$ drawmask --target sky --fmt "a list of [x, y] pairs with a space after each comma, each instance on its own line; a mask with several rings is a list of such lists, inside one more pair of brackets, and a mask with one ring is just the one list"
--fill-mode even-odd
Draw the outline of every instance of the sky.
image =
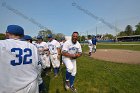
[[[45, 27], [53, 31], [53, 33], [62, 33], [67, 36], [71, 35], [73, 31], [77, 31], [82, 35], [87, 35], [106, 34], [106, 33], [115, 35], [121, 31], [124, 31], [127, 25], [131, 25], [134, 30], [136, 25], [140, 22], [140, 10], [139, 12], [140, 6], [140, 0], [0, 0], [0, 33], [5, 33], [7, 26], [13, 24], [19, 25], [23, 27], [25, 31], [25, 35], [26, 34], [33, 36], [37, 36], [39, 31], [44, 29], [41, 27]], [[93, 15], [101, 19], [117, 28], [118, 28], [118, 30], [111, 28], [110, 27], [94, 17], [77, 8], [77, 6], [78, 6], [84, 10], [89, 12]]]

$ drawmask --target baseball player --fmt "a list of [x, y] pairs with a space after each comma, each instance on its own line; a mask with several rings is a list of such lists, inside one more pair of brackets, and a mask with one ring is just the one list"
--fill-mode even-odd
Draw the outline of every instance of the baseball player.
[[47, 68], [51, 68], [50, 67], [49, 54], [48, 47], [47, 43], [43, 41], [43, 37], [41, 36], [37, 36], [37, 41], [36, 46], [38, 49], [39, 53], [42, 63], [42, 65], [43, 69]]
[[5, 40], [1, 40], [0, 43], [0, 80], [0, 93], [38, 93], [38, 57], [37, 48], [33, 45], [27, 42], [19, 40], [24, 36], [24, 29], [21, 27], [17, 25], [9, 25], [7, 28], [6, 35], [7, 39]]
[[72, 40], [67, 40], [64, 44], [62, 50], [62, 52], [63, 58], [62, 58], [64, 63], [66, 67], [66, 77], [65, 88], [68, 89], [70, 88], [73, 92], [77, 92], [77, 91], [74, 86], [74, 81], [77, 70], [76, 63], [76, 58], [80, 57], [82, 55], [82, 51], [80, 43], [76, 40], [78, 40], [78, 34], [79, 36], [78, 32], [73, 32], [72, 36]]
[[23, 40], [27, 41], [31, 43], [32, 43], [32, 37], [28, 35], [24, 35]]
[[[42, 69], [42, 65], [41, 62], [40, 62], [38, 70], [40, 71], [39, 75], [38, 76], [39, 90], [39, 93], [43, 93], [41, 92], [45, 91], [45, 85], [41, 76]], [[32, 43], [32, 37], [28, 35], [24, 35], [24, 36], [23, 40], [28, 42], [31, 43]], [[38, 56], [40, 56], [39, 53]], [[36, 46], [36, 45], [35, 44], [35, 46]], [[41, 61], [41, 60], [40, 59], [40, 61]]]
[[88, 42], [89, 52], [89, 56], [91, 56], [93, 50], [93, 46], [92, 42], [91, 37], [88, 37]]
[[[63, 37], [61, 38], [60, 47], [61, 45], [60, 49], [62, 52], [62, 49], [63, 45], [66, 41], [65, 37]], [[63, 66], [62, 55], [61, 53], [61, 55], [60, 60]]]
[[50, 58], [52, 65], [54, 69], [54, 74], [56, 78], [57, 76], [59, 71], [60, 63], [60, 43], [54, 39], [53, 38], [51, 34], [49, 34], [48, 37], [48, 42], [47, 42], [50, 54]]
[[96, 36], [93, 36], [92, 41], [93, 46], [94, 50], [94, 54], [96, 51], [96, 45], [97, 41]]
[[[42, 71], [42, 69], [45, 71], [46, 75], [48, 75], [48, 71], [50, 67], [50, 61], [48, 47], [47, 43], [43, 41], [43, 37], [41, 36], [37, 36], [37, 41], [35, 45], [37, 48], [39, 53], [39, 57], [41, 64], [42, 67], [43, 68], [39, 70]], [[40, 92], [44, 90], [45, 90], [45, 86], [43, 82], [43, 79], [41, 77], [41, 73], [39, 75], [39, 90]]]

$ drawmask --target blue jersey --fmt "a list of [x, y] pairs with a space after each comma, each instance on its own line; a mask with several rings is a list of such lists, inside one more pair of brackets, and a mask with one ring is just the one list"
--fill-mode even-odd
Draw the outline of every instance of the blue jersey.
[[92, 39], [92, 44], [95, 45], [96, 45], [97, 39], [95, 38]]

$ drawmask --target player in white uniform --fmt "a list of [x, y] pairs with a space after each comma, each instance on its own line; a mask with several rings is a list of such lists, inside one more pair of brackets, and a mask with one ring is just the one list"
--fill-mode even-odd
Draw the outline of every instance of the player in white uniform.
[[89, 52], [89, 56], [91, 56], [93, 50], [93, 46], [92, 42], [91, 37], [88, 37], [88, 42]]
[[[39, 70], [43, 71], [41, 70], [43, 69], [45, 71], [46, 75], [48, 75], [48, 71], [50, 68], [50, 61], [48, 47], [47, 43], [43, 41], [43, 37], [41, 36], [37, 36], [37, 41], [35, 45], [37, 48], [39, 53], [39, 57], [41, 64], [42, 67], [43, 68]], [[39, 76], [39, 91], [45, 91], [45, 86], [42, 78], [41, 77], [41, 73]]]
[[24, 42], [24, 40], [28, 42], [32, 43], [32, 37], [28, 35], [24, 35], [23, 40]]
[[64, 44], [62, 49], [63, 61], [66, 67], [66, 77], [65, 88], [68, 89], [70, 88], [73, 92], [76, 92], [76, 89], [74, 87], [74, 81], [77, 70], [76, 63], [76, 58], [80, 57], [82, 55], [82, 51], [80, 43], [76, 40], [78, 40], [78, 32], [73, 32], [72, 36], [72, 40], [67, 40]]
[[49, 53], [48, 46], [46, 42], [44, 42], [42, 36], [37, 36], [37, 40], [38, 38], [36, 45], [37, 49], [38, 47], [39, 54], [41, 58], [42, 64], [43, 69], [48, 68], [50, 68], [50, 64]]
[[60, 43], [54, 39], [53, 38], [51, 34], [49, 34], [48, 37], [48, 42], [47, 42], [50, 54], [50, 58], [52, 65], [54, 69], [54, 75], [57, 76], [59, 71], [60, 63]]
[[[63, 37], [61, 38], [60, 47], [61, 45], [60, 49], [62, 52], [62, 49], [63, 45], [66, 41], [65, 37]], [[60, 60], [63, 66], [62, 55], [61, 53], [61, 55]]]
[[[39, 89], [39, 93], [43, 93], [41, 92], [46, 91], [45, 88], [46, 90], [45, 85], [41, 76], [42, 68], [42, 63], [40, 58], [40, 61], [38, 65], [39, 65], [39, 69], [38, 69], [40, 72], [38, 76]], [[30, 43], [32, 43], [32, 37], [28, 35], [24, 35], [24, 38], [22, 40], [26, 41]], [[32, 44], [35, 45], [37, 47], [36, 43]], [[38, 52], [38, 56], [41, 56], [39, 54]]]
[[9, 25], [7, 28], [6, 34], [6, 38], [10, 38], [9, 39], [3, 40], [0, 41], [0, 78], [0, 93], [38, 93], [38, 57], [37, 48], [33, 45], [25, 41], [22, 41], [20, 40], [24, 34], [24, 32], [23, 28], [17, 25]]

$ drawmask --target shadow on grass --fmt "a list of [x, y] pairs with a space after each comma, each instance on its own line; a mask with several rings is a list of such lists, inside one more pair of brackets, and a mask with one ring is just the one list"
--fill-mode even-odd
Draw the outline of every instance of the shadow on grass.
[[44, 71], [43, 71], [41, 76], [42, 76], [44, 84], [45, 90], [44, 88], [43, 93], [49, 93], [50, 80], [51, 80], [50, 76], [48, 76], [50, 75], [46, 76]]
[[65, 90], [65, 76], [66, 68], [63, 64], [63, 66], [61, 66], [61, 72], [60, 70], [62, 77], [63, 83], [63, 87]]

